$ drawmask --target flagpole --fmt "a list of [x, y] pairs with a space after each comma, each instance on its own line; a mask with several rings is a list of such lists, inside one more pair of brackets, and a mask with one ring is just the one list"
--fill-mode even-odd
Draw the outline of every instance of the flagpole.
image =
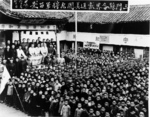
[[77, 57], [77, 11], [75, 11], [75, 36], [76, 34], [75, 38], [76, 36], [75, 41], [75, 54]]
[[77, 11], [75, 11], [75, 67], [77, 70], [77, 59], [76, 61], [77, 57]]
[[16, 92], [18, 98], [23, 110], [25, 113], [25, 110], [22, 102], [19, 95], [15, 85], [14, 86], [14, 82], [13, 84], [14, 88]]
[[56, 49], [57, 53], [57, 58], [60, 58], [60, 42], [58, 38], [57, 37], [57, 24], [56, 26], [55, 33], [56, 43], [57, 51]]

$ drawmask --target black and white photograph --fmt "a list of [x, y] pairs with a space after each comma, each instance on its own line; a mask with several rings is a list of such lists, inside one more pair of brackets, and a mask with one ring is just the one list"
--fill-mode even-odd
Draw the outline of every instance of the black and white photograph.
[[149, 117], [149, 77], [150, 31], [150, 0], [62, 0], [0, 0], [0, 117]]

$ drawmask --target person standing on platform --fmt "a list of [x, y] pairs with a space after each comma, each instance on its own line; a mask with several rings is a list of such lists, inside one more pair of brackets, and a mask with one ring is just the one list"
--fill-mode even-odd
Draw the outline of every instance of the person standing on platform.
[[47, 65], [52, 65], [52, 61], [51, 56], [49, 53], [45, 58], [44, 60], [44, 64]]
[[10, 59], [11, 55], [10, 46], [8, 44], [6, 48], [4, 51], [4, 58], [6, 59]]
[[57, 54], [57, 50], [56, 47], [57, 49], [56, 45], [53, 45], [54, 51], [53, 50], [53, 55], [56, 55]]
[[35, 53], [37, 56], [42, 55], [41, 50], [42, 50], [40, 46], [40, 42], [39, 44], [38, 42], [37, 47], [35, 47], [36, 52], [35, 50], [36, 53]]
[[30, 46], [30, 40], [31, 39], [27, 38], [26, 47], [27, 45], [29, 49]]
[[11, 47], [11, 41], [9, 40], [7, 40], [6, 45], [7, 46]]
[[66, 65], [68, 65], [71, 61], [71, 60], [66, 54], [64, 57]]
[[20, 67], [22, 73], [23, 72], [26, 70], [27, 62], [26, 61], [27, 57], [22, 49], [21, 45], [19, 45], [19, 48], [17, 50], [17, 57], [19, 58], [21, 69]]
[[30, 43], [30, 47], [33, 43], [35, 47], [35, 40], [33, 38], [31, 42]]
[[42, 62], [44, 62], [44, 58], [48, 55], [48, 49], [46, 43], [42, 43], [41, 46], [41, 51], [43, 58], [42, 57]]
[[14, 41], [15, 49], [18, 49], [18, 44], [17, 40]]
[[51, 53], [49, 54], [54, 55], [54, 51], [55, 51], [53, 47], [53, 45], [49, 44], [48, 49], [48, 53]]
[[22, 58], [27, 59], [27, 57], [22, 49], [21, 45], [19, 45], [19, 48], [17, 50], [17, 56], [21, 61]]
[[42, 43], [46, 43], [46, 41], [47, 40], [43, 39]]
[[27, 44], [24, 49], [24, 52], [26, 56], [29, 56], [29, 49]]
[[57, 58], [54, 56], [52, 56], [52, 66], [56, 66], [55, 65], [57, 62]]
[[3, 60], [2, 64], [7, 67], [5, 68], [8, 68], [8, 60], [4, 59]]
[[17, 50], [16, 52], [15, 45], [13, 43], [10, 50], [10, 55], [11, 53], [10, 57], [14, 59], [15, 59], [17, 55]]
[[24, 50], [26, 45], [25, 38], [23, 38], [21, 42], [22, 49]]
[[35, 48], [33, 43], [32, 43], [30, 48], [29, 49], [29, 55], [31, 56], [35, 56], [36, 54]]
[[50, 47], [50, 40], [48, 39], [46, 39], [46, 43], [48, 48]]
[[17, 42], [17, 48], [16, 46], [17, 50], [21, 44], [21, 43], [18, 39]]
[[39, 36], [35, 43], [35, 47], [37, 47], [39, 43], [40, 45], [41, 43], [40, 38]]

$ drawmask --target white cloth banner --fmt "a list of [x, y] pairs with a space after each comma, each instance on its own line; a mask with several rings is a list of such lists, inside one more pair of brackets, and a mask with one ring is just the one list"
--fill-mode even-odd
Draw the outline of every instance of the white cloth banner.
[[33, 65], [37, 65], [41, 64], [42, 58], [42, 56], [31, 56], [29, 59], [32, 64]]
[[97, 42], [84, 42], [83, 48], [84, 47], [85, 48], [98, 49], [99, 49], [99, 43]]
[[1, 77], [2, 77], [0, 85], [0, 95], [2, 93], [4, 89], [6, 84], [7, 84], [8, 81], [11, 77], [7, 69], [4, 65], [0, 65], [0, 69], [3, 69]]

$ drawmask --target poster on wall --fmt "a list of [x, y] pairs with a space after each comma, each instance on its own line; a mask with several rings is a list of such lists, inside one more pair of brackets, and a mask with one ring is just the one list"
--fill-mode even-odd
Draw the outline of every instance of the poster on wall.
[[85, 48], [98, 49], [99, 49], [99, 43], [95, 42], [84, 42], [83, 48], [84, 47]]

